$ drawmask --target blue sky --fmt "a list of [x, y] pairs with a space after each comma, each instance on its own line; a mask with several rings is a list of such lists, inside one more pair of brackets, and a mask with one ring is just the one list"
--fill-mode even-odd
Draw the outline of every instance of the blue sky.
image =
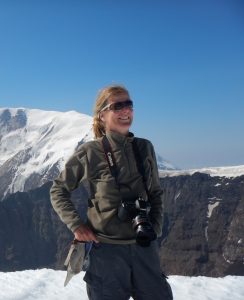
[[132, 130], [136, 135], [150, 139], [153, 143], [157, 152], [176, 165], [182, 168], [235, 165], [244, 164], [244, 141], [243, 136], [244, 120], [244, 3], [240, 0], [204, 0], [200, 1], [128, 0], [119, 1], [109, 0], [0, 0], [0, 107], [24, 107], [63, 111], [74, 110], [91, 115], [97, 93], [100, 88], [111, 83], [121, 83], [127, 87], [135, 104], [135, 117]]

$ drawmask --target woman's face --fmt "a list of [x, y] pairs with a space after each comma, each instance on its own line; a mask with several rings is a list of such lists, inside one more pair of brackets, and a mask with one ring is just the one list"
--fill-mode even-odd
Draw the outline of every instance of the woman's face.
[[[125, 107], [121, 108], [123, 109], [117, 110], [109, 109], [101, 112], [100, 115], [101, 120], [104, 122], [106, 131], [114, 131], [123, 135], [127, 135], [128, 133], [133, 120], [133, 108], [129, 106]], [[130, 100], [128, 94], [124, 93], [126, 94], [112, 95], [108, 100], [108, 104], [110, 104], [118, 102], [126, 102], [124, 101]]]

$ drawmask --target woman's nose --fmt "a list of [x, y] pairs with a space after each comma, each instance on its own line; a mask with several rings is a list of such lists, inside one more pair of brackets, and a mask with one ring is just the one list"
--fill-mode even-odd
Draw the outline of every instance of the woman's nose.
[[127, 111], [131, 112], [134, 110], [130, 107], [124, 107], [119, 111], [123, 113], [125, 112], [129, 112]]

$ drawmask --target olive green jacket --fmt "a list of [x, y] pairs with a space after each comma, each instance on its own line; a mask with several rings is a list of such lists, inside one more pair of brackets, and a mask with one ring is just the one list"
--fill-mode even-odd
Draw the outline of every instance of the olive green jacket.
[[87, 223], [97, 236], [97, 239], [102, 242], [122, 244], [131, 243], [135, 243], [135, 231], [133, 230], [131, 221], [126, 221], [122, 222], [118, 217], [118, 207], [120, 206], [122, 197], [126, 199], [134, 199], [141, 196], [147, 199], [147, 195], [141, 174], [138, 171], [132, 145], [133, 138], [137, 140], [137, 144], [142, 157], [147, 180], [146, 182], [149, 193], [149, 199], [151, 204], [150, 219], [154, 229], [159, 237], [161, 235], [163, 218], [162, 193], [160, 185], [156, 160], [153, 146], [148, 140], [134, 137], [131, 132], [127, 137], [111, 131], [106, 134], [111, 145], [119, 172], [118, 178], [120, 189], [117, 186], [114, 178], [111, 173], [102, 147], [101, 138], [82, 144], [66, 164], [65, 168], [54, 182], [50, 192], [52, 206], [62, 220], [73, 233], [82, 222], [70, 199], [71, 192], [77, 188], [86, 180], [89, 184], [90, 203], [87, 214]]

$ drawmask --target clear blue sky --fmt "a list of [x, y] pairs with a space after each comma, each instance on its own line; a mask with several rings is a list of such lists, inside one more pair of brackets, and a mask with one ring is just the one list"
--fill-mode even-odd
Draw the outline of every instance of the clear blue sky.
[[152, 141], [157, 152], [181, 168], [235, 165], [244, 164], [244, 2], [240, 0], [165, 1], [160, 0], [22, 0], [0, 0], [0, 107], [22, 107], [61, 111], [74, 110], [91, 115], [97, 92], [102, 86], [114, 83], [122, 83], [128, 88], [135, 103], [135, 117], [132, 129], [137, 136], [146, 137]]

